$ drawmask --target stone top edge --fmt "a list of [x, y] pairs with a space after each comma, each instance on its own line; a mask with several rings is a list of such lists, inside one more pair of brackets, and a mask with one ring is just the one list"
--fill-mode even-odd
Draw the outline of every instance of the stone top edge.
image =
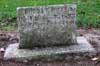
[[33, 8], [46, 7], [59, 7], [68, 6], [66, 7], [72, 6], [74, 8], [78, 7], [75, 5], [77, 4], [61, 4], [57, 5], [53, 5], [41, 6], [31, 6], [21, 7], [17, 7], [17, 10], [22, 9]]

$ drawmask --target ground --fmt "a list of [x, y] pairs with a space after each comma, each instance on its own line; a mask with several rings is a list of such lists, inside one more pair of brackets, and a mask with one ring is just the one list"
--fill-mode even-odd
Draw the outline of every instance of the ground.
[[[31, 61], [25, 60], [21, 62], [14, 60], [16, 59], [8, 60], [7, 61], [3, 59], [4, 52], [6, 48], [9, 44], [15, 43], [19, 41], [18, 37], [19, 37], [17, 32], [15, 31], [8, 32], [2, 31], [0, 31], [0, 66], [100, 66], [100, 63], [97, 64], [97, 61], [99, 60], [93, 61], [92, 58], [94, 57], [85, 57], [87, 58], [83, 60], [73, 61], [75, 60], [71, 61], [73, 60], [65, 61], [66, 60], [61, 60], [57, 61], [59, 60], [44, 62], [46, 61]], [[87, 38], [91, 44], [97, 51], [98, 52], [97, 55], [93, 56], [97, 58], [100, 56], [99, 51], [100, 53], [100, 51], [99, 47], [100, 49], [100, 31], [97, 29], [86, 29], [88, 30], [84, 29], [86, 30], [82, 29], [80, 29], [78, 30], [77, 31], [81, 37], [82, 36], [83, 36]]]
[[[25, 1], [21, 0], [0, 0], [0, 29], [4, 29], [9, 31], [10, 30], [14, 30], [15, 27], [17, 22], [16, 21], [17, 17], [16, 16], [16, 9], [17, 7], [28, 6], [33, 6], [31, 7], [39, 5], [58, 4], [64, 3], [71, 4], [69, 3], [73, 4], [71, 3], [77, 4], [77, 26], [82, 27], [88, 28], [95, 27], [100, 27], [100, 0], [49, 0], [47, 1], [49, 2], [45, 2], [48, 0], [24, 0]], [[79, 61], [68, 61], [62, 60], [64, 61], [60, 61], [56, 60], [58, 61], [47, 62], [35, 61], [31, 61], [25, 60], [21, 62], [17, 62], [15, 59], [6, 61], [3, 58], [4, 52], [6, 48], [9, 44], [15, 43], [19, 41], [18, 37], [19, 37], [17, 32], [15, 31], [8, 32], [2, 31], [0, 31], [0, 66], [96, 66], [96, 63], [98, 61], [92, 61], [91, 58], [93, 57], [87, 57], [87, 59]], [[91, 44], [97, 51], [98, 52], [96, 56], [94, 57], [100, 57], [100, 31], [97, 29], [91, 29], [83, 30], [85, 29], [80, 29], [77, 31], [81, 34], [79, 35], [86, 37]], [[100, 62], [98, 65], [97, 63], [97, 66], [100, 66]]]

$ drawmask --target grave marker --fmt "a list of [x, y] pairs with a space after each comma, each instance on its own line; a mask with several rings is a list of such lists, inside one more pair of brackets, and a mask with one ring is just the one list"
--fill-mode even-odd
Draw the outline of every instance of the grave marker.
[[20, 48], [26, 48], [41, 47], [45, 47], [43, 46], [47, 47], [48, 45], [48, 47], [53, 46], [58, 46], [67, 45], [71, 44], [69, 45], [78, 43], [76, 41], [76, 26], [75, 22], [76, 10], [76, 5], [72, 4], [74, 5], [55, 5], [45, 6], [29, 7], [21, 7], [17, 9], [18, 19], [18, 24], [20, 36]]
[[40, 60], [49, 59], [53, 60], [55, 59], [72, 60], [68, 58], [70, 57], [73, 57], [74, 59], [78, 57], [80, 59], [85, 58], [82, 56], [87, 56], [87, 52], [89, 56], [94, 54], [95, 50], [87, 40], [86, 38], [82, 37], [76, 36], [76, 23], [75, 25], [76, 18], [75, 20], [76, 12], [76, 5], [72, 4], [66, 4], [68, 5], [62, 4], [64, 5], [51, 5], [47, 6], [29, 7], [21, 7], [17, 9], [18, 23], [18, 28], [20, 35], [20, 43], [18, 43], [12, 44], [7, 47], [4, 55], [4, 59], [6, 60], [14, 58], [14, 59], [23, 60], [27, 59], [32, 60], [38, 59]]

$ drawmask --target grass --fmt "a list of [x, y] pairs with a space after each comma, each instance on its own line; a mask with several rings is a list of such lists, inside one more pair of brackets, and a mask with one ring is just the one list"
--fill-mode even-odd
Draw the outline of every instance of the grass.
[[87, 27], [85, 28], [90, 27], [100, 27], [100, 0], [0, 0], [0, 19], [1, 21], [0, 22], [3, 23], [5, 22], [2, 22], [2, 19], [5, 18], [5, 15], [9, 16], [9, 18], [13, 18], [16, 17], [16, 9], [17, 7], [28, 6], [36, 6], [45, 5], [60, 4], [66, 3], [67, 4], [74, 4], [72, 3], [77, 4], [77, 23], [78, 27]]

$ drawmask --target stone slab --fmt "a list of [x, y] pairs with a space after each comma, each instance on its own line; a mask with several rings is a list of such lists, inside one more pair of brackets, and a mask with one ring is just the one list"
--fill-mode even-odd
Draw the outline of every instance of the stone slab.
[[78, 44], [76, 45], [65, 46], [48, 48], [36, 49], [31, 50], [27, 49], [18, 49], [19, 45], [18, 43], [9, 45], [6, 49], [4, 56], [5, 61], [6, 60], [14, 58], [19, 59], [34, 59], [32, 60], [37, 59], [46, 59], [44, 58], [50, 59], [48, 58], [52, 59], [50, 58], [54, 59], [54, 58], [58, 59], [64, 57], [66, 57], [68, 53], [69, 54], [81, 54], [81, 52], [84, 56], [85, 53], [90, 53], [90, 54], [95, 52], [95, 50], [90, 44], [84, 37], [77, 37], [77, 40]]
[[36, 47], [43, 46], [55, 46], [56, 44], [56, 46], [60, 45], [58, 46], [65, 45], [74, 44], [78, 43], [76, 41], [76, 23], [75, 25], [76, 21], [76, 5], [74, 4], [62, 4], [60, 5], [53, 5], [43, 6], [27, 7], [18, 7], [17, 10], [17, 16], [18, 24], [18, 28], [20, 35], [20, 48], [32, 48], [38, 46]]

